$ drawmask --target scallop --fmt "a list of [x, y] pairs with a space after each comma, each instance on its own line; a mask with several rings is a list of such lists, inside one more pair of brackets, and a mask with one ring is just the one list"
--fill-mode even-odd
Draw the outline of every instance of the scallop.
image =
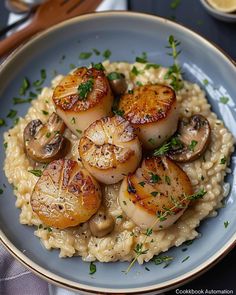
[[171, 136], [174, 134], [177, 129], [179, 114], [175, 93], [173, 89], [165, 85], [153, 84], [151, 85], [139, 86], [121, 97], [119, 105], [119, 109], [124, 113], [124, 118], [130, 122], [134, 127], [138, 128], [139, 132], [138, 136], [146, 149], [153, 149], [159, 146]]
[[71, 131], [76, 135], [80, 134], [82, 132], [94, 121], [110, 114], [113, 101], [113, 96], [107, 79], [103, 71], [92, 68], [81, 67], [64, 77], [64, 78], [55, 89], [53, 95], [53, 102], [54, 102], [57, 114], [61, 117]]
[[145, 229], [151, 228], [154, 230], [159, 230], [170, 226], [183, 214], [189, 203], [187, 196], [193, 195], [193, 189], [190, 181], [186, 173], [176, 164], [167, 157], [153, 157], [144, 159], [140, 168], [136, 172], [125, 177], [122, 183], [119, 194], [119, 203], [126, 215], [136, 223], [140, 228]]
[[113, 117], [107, 117], [96, 121], [85, 130], [84, 135], [80, 140], [79, 149], [80, 156], [84, 166], [97, 180], [103, 183], [108, 184], [116, 183], [123, 179], [126, 174], [134, 172], [138, 166], [142, 155], [141, 145], [133, 127], [130, 124], [130, 123], [119, 116], [115, 116]]
[[60, 159], [52, 162], [47, 166], [42, 175], [37, 182], [31, 196], [31, 205], [33, 210], [39, 218], [45, 225], [63, 229], [69, 227], [75, 226], [87, 221], [90, 217], [96, 213], [100, 206], [101, 202], [101, 191], [99, 185], [93, 177], [83, 168], [81, 168], [78, 162], [68, 159]]

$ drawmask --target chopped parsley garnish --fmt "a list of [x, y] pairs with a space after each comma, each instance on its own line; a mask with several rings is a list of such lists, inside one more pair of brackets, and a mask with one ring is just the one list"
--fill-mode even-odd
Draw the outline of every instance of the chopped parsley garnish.
[[0, 194], [4, 194], [2, 193], [4, 192], [2, 188], [0, 188]]
[[210, 82], [206, 79], [205, 80], [204, 78], [203, 83], [206, 87], [209, 83]]
[[142, 86], [143, 85], [142, 82], [138, 81], [136, 83], [137, 86]]
[[165, 182], [169, 185], [171, 185], [171, 180], [169, 176], [165, 175]]
[[35, 92], [30, 91], [29, 96], [32, 98], [36, 98], [37, 96], [37, 94], [33, 93]]
[[147, 63], [147, 53], [145, 52], [143, 52], [141, 56], [136, 57], [136, 62], [141, 63]]
[[13, 100], [13, 104], [16, 105], [16, 104], [29, 103], [32, 101], [32, 98], [23, 99], [23, 98], [14, 97]]
[[76, 129], [76, 132], [80, 134], [82, 134], [82, 130]]
[[79, 56], [80, 59], [88, 59], [92, 56], [92, 52], [81, 52]]
[[182, 0], [172, 0], [171, 4], [170, 5], [171, 9], [175, 9], [180, 5], [181, 1]]
[[18, 124], [19, 122], [19, 118], [16, 118], [14, 122], [14, 126]]
[[194, 150], [198, 142], [196, 140], [192, 140], [189, 146], [189, 150], [191, 151], [195, 151]]
[[133, 94], [134, 92], [131, 88], [129, 91], [128, 89], [128, 94]]
[[0, 118], [0, 127], [5, 126], [6, 126], [6, 123], [4, 119]]
[[229, 98], [224, 96], [220, 97], [220, 102], [223, 104], [227, 104], [229, 100]]
[[173, 261], [174, 257], [168, 256], [154, 256], [152, 259], [152, 260], [155, 264], [156, 265], [164, 264], [164, 267], [162, 268], [165, 268]]
[[[153, 145], [157, 144], [156, 143], [156, 142], [153, 138], [149, 138], [151, 139], [148, 139], [148, 142]], [[147, 119], [147, 116], [146, 117]]]
[[151, 183], [156, 183], [160, 181], [161, 179], [159, 175], [155, 174], [152, 172], [148, 173], [151, 175], [150, 180]]
[[201, 180], [204, 181], [204, 179], [205, 179], [203, 175], [201, 175]]
[[117, 219], [122, 219], [123, 217], [124, 216], [120, 215], [115, 218]]
[[73, 124], [75, 124], [76, 121], [74, 117], [72, 117], [71, 122]]
[[8, 146], [8, 145], [7, 141], [6, 143], [5, 141], [3, 145], [6, 150]]
[[224, 165], [225, 164], [227, 160], [225, 156], [224, 157], [220, 159], [220, 164]]
[[128, 186], [127, 190], [130, 194], [131, 193], [135, 194], [136, 192], [136, 190], [130, 181], [128, 181]]
[[[43, 84], [47, 76], [46, 74], [46, 70], [45, 69], [41, 69], [40, 73], [41, 79], [39, 80], [35, 80], [37, 81], [33, 82], [33, 86], [37, 88]], [[37, 91], [41, 90], [41, 88], [35, 90], [37, 90]]]
[[93, 51], [97, 56], [100, 55], [100, 51], [98, 49], [94, 48], [92, 49]]
[[69, 66], [71, 70], [72, 68], [72, 70], [76, 68], [75, 64], [70, 64]]
[[190, 246], [194, 241], [195, 240], [187, 240], [189, 241], [185, 241], [184, 243], [186, 246]]
[[103, 52], [103, 56], [105, 59], [109, 59], [109, 58], [111, 55], [111, 51], [108, 49]]
[[47, 132], [46, 135], [47, 139], [48, 138], [51, 136], [51, 132]]
[[46, 227], [48, 228], [44, 228], [48, 230], [48, 232], [52, 232], [52, 228], [50, 227]]
[[143, 187], [145, 186], [145, 182], [143, 181], [141, 182], [138, 183], [138, 184]]
[[48, 115], [50, 113], [48, 111], [44, 110], [42, 110], [42, 112], [44, 115]]
[[95, 273], [96, 271], [96, 265], [92, 262], [90, 262], [90, 270], [89, 274], [91, 275]]
[[182, 261], [182, 263], [186, 261], [191, 257], [189, 256], [185, 257]]
[[12, 109], [11, 109], [8, 114], [7, 117], [12, 119], [15, 118], [16, 114], [17, 116], [17, 111]]
[[147, 267], [145, 267], [145, 270], [149, 271], [151, 270]]
[[93, 78], [89, 78], [86, 82], [80, 84], [78, 88], [79, 98], [79, 100], [85, 100], [90, 92], [92, 91], [94, 83], [94, 79]]
[[117, 80], [123, 78], [123, 74], [116, 72], [112, 72], [108, 74], [107, 77], [110, 81]]
[[134, 66], [133, 67], [131, 71], [132, 74], [136, 76], [140, 74], [140, 71], [136, 68], [138, 67]]
[[224, 227], [227, 228], [229, 224], [229, 221], [225, 221], [224, 223]]
[[113, 109], [113, 113], [116, 115], [123, 117], [125, 112], [123, 111], [125, 110], [117, 109]]
[[159, 194], [158, 193], [157, 191], [153, 191], [152, 193], [151, 191], [151, 195], [155, 197]]
[[41, 73], [41, 79], [44, 80], [46, 79], [47, 75], [46, 74], [46, 70], [45, 69], [41, 69], [40, 75]]
[[42, 229], [43, 227], [43, 225], [41, 223], [38, 227], [38, 229]]
[[32, 169], [34, 170], [29, 170], [27, 171], [38, 177], [41, 177], [42, 175], [42, 170], [36, 169]]
[[145, 65], [145, 69], [149, 69], [152, 68], [157, 69], [161, 66], [160, 65], [151, 63], [149, 63]]
[[104, 71], [105, 69], [103, 65], [101, 64], [103, 63], [99, 63], [95, 64], [92, 64], [93, 68], [95, 68], [95, 69]]
[[25, 95], [27, 91], [30, 87], [30, 83], [28, 79], [28, 78], [25, 77], [23, 80], [22, 84], [19, 90], [19, 94], [21, 95]]
[[126, 205], [127, 205], [126, 201], [123, 201], [123, 204]]

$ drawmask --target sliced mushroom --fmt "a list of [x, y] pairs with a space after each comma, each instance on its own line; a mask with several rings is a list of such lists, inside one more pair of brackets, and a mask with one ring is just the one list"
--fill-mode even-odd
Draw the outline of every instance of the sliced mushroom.
[[112, 232], [114, 228], [115, 224], [115, 222], [111, 215], [107, 213], [104, 207], [102, 206], [94, 216], [90, 219], [89, 224], [90, 229], [93, 235], [99, 238], [103, 237], [108, 234]]
[[48, 163], [54, 160], [62, 157], [66, 154], [70, 144], [68, 140], [62, 135], [64, 132], [66, 126], [60, 117], [56, 113], [52, 113], [45, 125], [39, 120], [34, 120], [29, 123], [25, 128], [23, 137], [25, 150], [28, 156], [35, 161], [42, 163]]
[[112, 72], [107, 75], [109, 82], [111, 88], [113, 93], [116, 95], [121, 95], [125, 93], [127, 89], [128, 86], [126, 81], [125, 78], [124, 74], [116, 72]]
[[197, 114], [188, 119], [183, 119], [179, 122], [178, 133], [177, 137], [182, 144], [180, 148], [176, 149], [172, 149], [168, 154], [171, 159], [178, 162], [188, 162], [193, 161], [200, 157], [204, 153], [210, 142], [210, 138], [211, 130], [208, 120], [203, 116], [199, 114]]

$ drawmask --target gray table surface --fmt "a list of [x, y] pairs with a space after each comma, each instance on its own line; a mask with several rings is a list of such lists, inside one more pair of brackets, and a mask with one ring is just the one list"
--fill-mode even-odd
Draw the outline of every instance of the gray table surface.
[[[182, 0], [178, 1], [174, 0], [129, 0], [129, 10], [150, 13], [167, 18], [172, 19], [182, 24], [200, 34], [220, 47], [232, 58], [236, 61], [236, 23], [234, 24], [225, 23], [217, 20], [208, 15], [198, 0]], [[236, 249], [234, 249], [219, 263], [213, 268], [199, 278], [179, 288], [180, 291], [176, 290], [166, 293], [170, 295], [183, 292], [187, 289], [191, 291], [192, 288], [194, 291], [203, 289], [214, 290], [232, 290], [236, 295]], [[8, 12], [4, 6], [4, 0], [0, 0], [0, 27], [6, 25], [8, 17]], [[171, 3], [174, 1], [179, 3], [176, 9], [171, 9]], [[188, 293], [192, 295], [196, 293]]]

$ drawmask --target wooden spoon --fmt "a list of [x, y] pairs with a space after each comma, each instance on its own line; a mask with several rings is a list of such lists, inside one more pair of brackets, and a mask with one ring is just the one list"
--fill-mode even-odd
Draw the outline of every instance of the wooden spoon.
[[41, 5], [37, 10], [31, 22], [28, 26], [21, 30], [13, 34], [0, 42], [0, 57], [4, 56], [35, 34], [58, 23], [62, 21], [76, 16], [83, 13], [90, 12], [94, 11], [97, 7], [102, 1], [102, 0], [48, 0]]

